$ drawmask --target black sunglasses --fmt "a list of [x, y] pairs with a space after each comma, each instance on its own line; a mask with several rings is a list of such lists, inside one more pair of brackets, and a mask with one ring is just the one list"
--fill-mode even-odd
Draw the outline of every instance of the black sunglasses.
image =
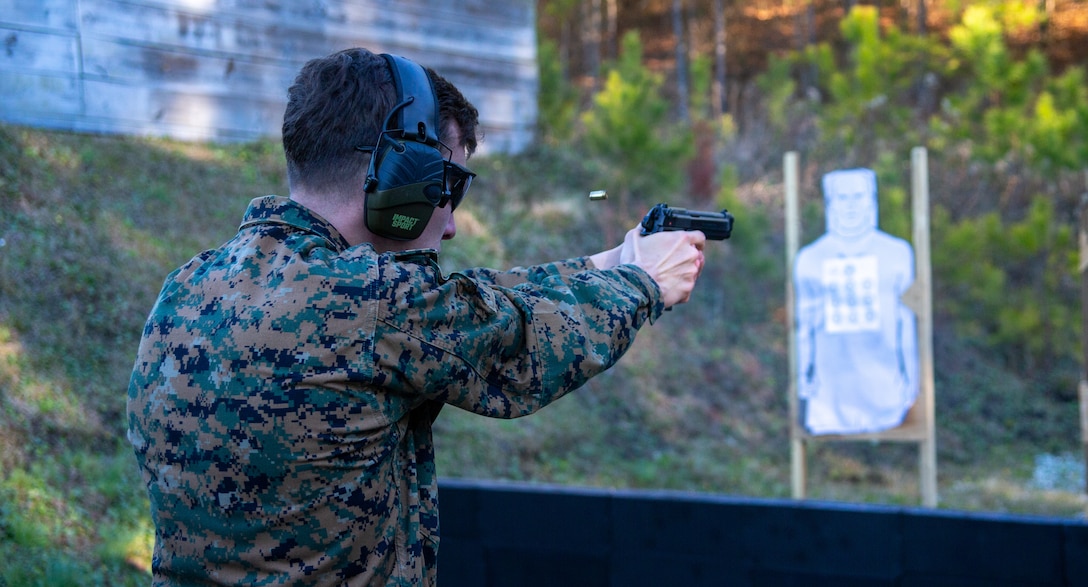
[[438, 207], [440, 207], [449, 201], [454, 209], [459, 205], [467, 192], [472, 181], [476, 174], [470, 170], [463, 166], [450, 160], [444, 161], [444, 178], [446, 191]]

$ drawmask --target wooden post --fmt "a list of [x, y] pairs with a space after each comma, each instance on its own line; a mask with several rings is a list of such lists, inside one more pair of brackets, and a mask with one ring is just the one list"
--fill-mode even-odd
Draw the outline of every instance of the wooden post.
[[920, 485], [923, 504], [927, 507], [936, 507], [938, 502], [935, 418], [935, 395], [934, 384], [932, 292], [929, 219], [928, 151], [923, 147], [914, 147], [911, 152], [912, 225], [913, 231], [912, 236], [916, 267], [915, 283], [918, 287], [920, 306], [916, 309], [919, 362], [919, 394], [923, 403], [923, 439], [920, 444]]
[[[1080, 227], [1079, 232], [1079, 269], [1081, 276], [1082, 300], [1082, 338], [1085, 355], [1082, 376], [1079, 386], [1080, 417], [1083, 451], [1086, 470], [1088, 471], [1088, 192], [1082, 196], [1079, 212]], [[1085, 492], [1088, 493], [1088, 472], [1085, 473]], [[1088, 169], [1085, 173], [1085, 181], [1088, 185]]]
[[793, 499], [803, 499], [806, 494], [805, 448], [804, 433], [800, 428], [797, 384], [798, 376], [798, 364], [795, 333], [796, 325], [793, 272], [796, 255], [799, 249], [800, 235], [799, 192], [799, 173], [798, 152], [787, 152], [783, 161], [785, 196], [786, 270], [786, 306], [790, 381], [788, 391], [791, 467], [791, 485]]
[[[1083, 450], [1086, 471], [1088, 471], [1088, 381], [1082, 380], [1079, 387], [1080, 415]], [[1085, 487], [1085, 493], [1088, 494], [1088, 472], [1086, 472]]]

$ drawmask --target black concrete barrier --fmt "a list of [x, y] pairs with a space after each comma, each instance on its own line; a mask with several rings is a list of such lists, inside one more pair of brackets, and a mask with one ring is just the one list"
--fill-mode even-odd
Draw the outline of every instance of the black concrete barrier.
[[869, 586], [923, 587], [1088, 587], [1088, 521], [823, 502], [747, 498], [682, 492], [603, 490], [479, 481], [443, 480], [440, 485], [442, 539], [439, 562], [439, 587], [707, 586], [842, 587]]

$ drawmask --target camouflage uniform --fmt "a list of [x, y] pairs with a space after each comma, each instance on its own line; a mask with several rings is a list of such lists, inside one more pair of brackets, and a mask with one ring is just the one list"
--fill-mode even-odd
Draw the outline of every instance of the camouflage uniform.
[[444, 403], [490, 417], [511, 418], [533, 413], [612, 365], [627, 349], [640, 325], [659, 316], [663, 308], [659, 289], [645, 272], [631, 265], [596, 271], [585, 258], [503, 272], [477, 270], [443, 276], [433, 250], [379, 254], [368, 244], [351, 247], [331, 225], [294, 201], [271, 196], [252, 200], [237, 236], [220, 248], [200, 254], [168, 277], [146, 324], [130, 384], [128, 402], [129, 435], [149, 491], [156, 530], [154, 584], [230, 584], [413, 585], [434, 583], [438, 535], [437, 483], [430, 425]]

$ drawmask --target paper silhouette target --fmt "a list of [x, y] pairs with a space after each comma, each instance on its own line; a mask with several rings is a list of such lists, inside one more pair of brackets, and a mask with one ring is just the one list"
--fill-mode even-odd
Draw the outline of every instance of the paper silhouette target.
[[909, 242], [878, 230], [877, 180], [872, 170], [861, 168], [829, 172], [823, 178], [827, 232], [797, 253], [794, 271], [800, 412], [801, 423], [811, 434], [853, 434], [883, 431], [898, 426], [915, 401], [919, 390], [916, 322], [914, 314], [899, 298], [914, 280], [914, 254]]

